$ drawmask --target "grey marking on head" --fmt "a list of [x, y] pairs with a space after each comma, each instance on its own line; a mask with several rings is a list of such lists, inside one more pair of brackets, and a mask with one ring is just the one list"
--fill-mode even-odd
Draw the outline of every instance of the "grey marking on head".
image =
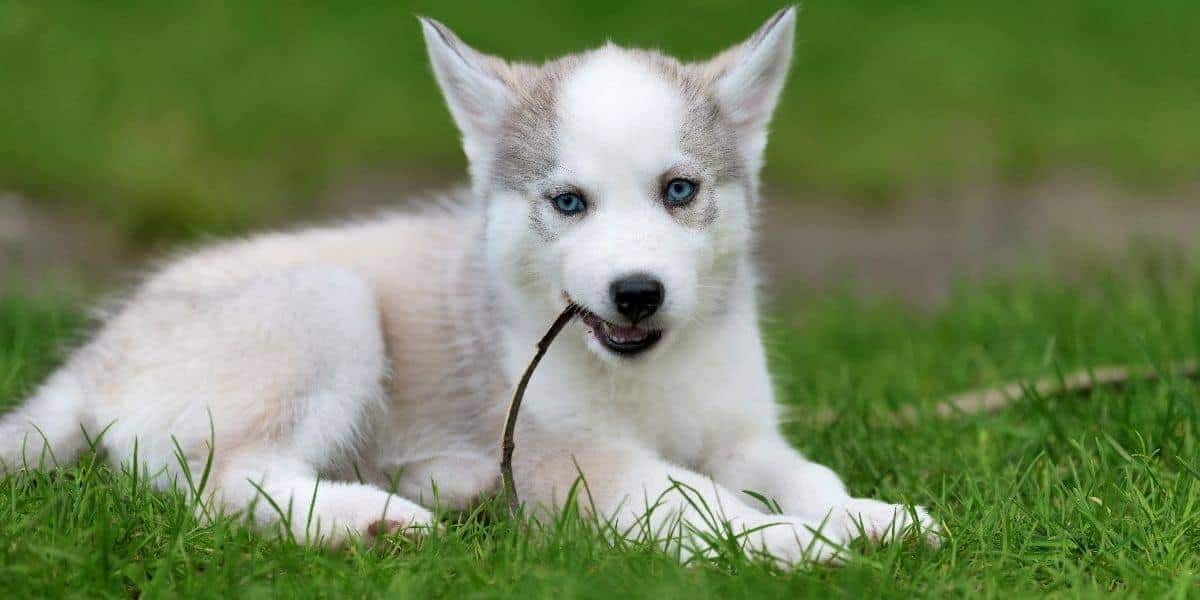
[[701, 191], [699, 196], [690, 204], [684, 207], [674, 208], [667, 208], [671, 215], [675, 220], [683, 225], [696, 229], [703, 229], [713, 224], [720, 215], [720, 208], [715, 192], [707, 191]]
[[702, 212], [698, 221], [697, 227], [702, 228], [706, 227], [714, 223], [719, 215], [719, 208], [716, 202], [710, 200]]
[[[511, 72], [515, 75], [507, 82], [515, 92], [515, 99], [502, 125], [495, 156], [490, 169], [490, 178], [493, 184], [504, 189], [528, 194], [530, 186], [548, 178], [557, 163], [556, 98], [562, 82], [581, 60], [576, 56], [567, 56], [538, 67], [517, 64]], [[551, 242], [557, 239], [557, 233], [545, 220], [543, 200], [536, 192], [529, 200], [530, 226], [543, 241]]]
[[[681, 92], [685, 104], [685, 113], [680, 133], [681, 148], [707, 170], [712, 178], [706, 185], [717, 186], [732, 180], [744, 180], [747, 173], [742, 156], [738, 149], [735, 130], [722, 111], [713, 93], [713, 74], [707, 63], [687, 64], [657, 52], [631, 49], [631, 54], [667, 79]], [[695, 205], [675, 212], [676, 218], [685, 225], [699, 229], [712, 225], [720, 215], [720, 206], [715, 191], [701, 191], [702, 196]]]
[[[521, 192], [530, 183], [543, 178], [555, 167], [557, 160], [557, 96], [562, 84], [591, 53], [560, 58], [539, 67], [515, 64], [506, 69], [504, 79], [515, 92], [515, 99], [502, 126], [495, 157], [490, 171], [494, 183]], [[721, 182], [745, 176], [745, 166], [738, 151], [735, 131], [723, 113], [713, 93], [714, 71], [708, 63], [685, 64], [672, 57], [648, 50], [616, 48], [610, 45], [604, 49], [622, 52], [660, 75], [679, 92], [684, 101], [685, 113], [680, 133], [682, 149], [702, 164]]]
[[522, 70], [523, 76], [510, 83], [516, 93], [514, 101], [502, 125], [496, 153], [490, 170], [493, 183], [507, 189], [524, 192], [529, 184], [545, 179], [554, 168], [557, 160], [557, 126], [556, 103], [558, 91], [563, 81], [581, 61], [579, 57], [572, 55], [548, 63], [539, 68], [526, 66]]
[[545, 242], [554, 242], [558, 237], [557, 233], [547, 224], [544, 218], [544, 200], [539, 196], [533, 196], [529, 201], [530, 224], [532, 229]]
[[685, 64], [672, 57], [657, 52], [642, 50], [625, 50], [631, 55], [661, 75], [679, 91], [684, 101], [685, 111], [680, 133], [680, 142], [683, 150], [698, 161], [712, 173], [717, 183], [745, 176], [745, 166], [738, 149], [735, 131], [723, 113], [713, 93], [713, 80], [706, 64]]
[[[531, 186], [546, 180], [558, 165], [558, 127], [557, 98], [563, 83], [592, 53], [564, 57], [539, 66], [514, 63], [498, 70], [507, 85], [515, 92], [514, 99], [501, 128], [489, 174], [492, 185], [527, 195]], [[619, 48], [609, 45], [604, 50], [622, 52], [664, 78], [682, 96], [685, 111], [679, 134], [680, 149], [702, 166], [712, 179], [705, 185], [714, 186], [747, 177], [746, 167], [738, 148], [737, 134], [714, 96], [713, 85], [718, 72], [711, 63], [686, 64], [655, 51]], [[705, 195], [704, 203], [675, 213], [680, 222], [690, 227], [701, 228], [711, 225], [720, 215], [719, 203], [711, 193]], [[546, 221], [539, 197], [531, 198], [530, 227], [546, 242], [558, 239], [554, 227]]]

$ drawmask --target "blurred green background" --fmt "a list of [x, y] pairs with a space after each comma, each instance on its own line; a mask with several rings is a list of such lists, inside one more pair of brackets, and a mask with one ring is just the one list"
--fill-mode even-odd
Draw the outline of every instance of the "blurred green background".
[[[424, 180], [461, 178], [463, 162], [454, 130], [427, 67], [414, 13], [437, 17], [482, 51], [534, 61], [613, 40], [621, 44], [658, 47], [686, 58], [703, 58], [748, 35], [781, 2], [636, 2], [616, 0], [563, 3], [516, 0], [504, 3], [394, 2], [79, 2], [0, 0], [0, 189], [17, 191], [39, 205], [63, 207], [117, 225], [124, 236], [144, 243], [208, 233], [230, 232], [304, 213], [331, 186], [367, 173], [418, 174]], [[1031, 3], [994, 0], [809, 0], [801, 8], [795, 66], [775, 126], [765, 177], [797, 202], [814, 192], [874, 204], [954, 186], [1022, 183], [1062, 173], [1085, 173], [1132, 188], [1160, 188], [1196, 181], [1200, 162], [1200, 3], [1193, 0], [1045, 0]]]
[[[888, 415], [970, 387], [1115, 363], [1163, 366], [1200, 352], [1200, 2], [1195, 0], [805, 0], [800, 14], [795, 64], [768, 149], [766, 210], [759, 249], [772, 297], [765, 328], [790, 440], [843, 475], [856, 494], [930, 503], [950, 534], [939, 554], [900, 544], [874, 549], [846, 567], [779, 574], [726, 561], [680, 568], [649, 545], [616, 545], [567, 519], [546, 540], [486, 519], [469, 519], [414, 547], [323, 554], [251, 534], [225, 519], [209, 527], [178, 494], [144, 494], [138, 478], [96, 466], [93, 455], [57, 474], [28, 474], [0, 479], [0, 588], [15, 597], [59, 594], [155, 597], [155, 591], [326, 596], [409, 595], [743, 597], [999, 596], [1196, 593], [1200, 540], [1200, 395], [1182, 380], [1101, 391], [1092, 400], [1031, 396], [998, 416], [920, 421], [911, 429], [894, 428]], [[82, 309], [178, 241], [342, 214], [394, 201], [410, 187], [461, 181], [466, 174], [456, 135], [427, 65], [415, 13], [437, 17], [482, 51], [533, 61], [614, 41], [702, 59], [746, 37], [785, 1], [379, 2], [0, 0], [0, 405], [16, 404], [88, 329]], [[828, 426], [807, 418], [813, 408], [839, 414]]]

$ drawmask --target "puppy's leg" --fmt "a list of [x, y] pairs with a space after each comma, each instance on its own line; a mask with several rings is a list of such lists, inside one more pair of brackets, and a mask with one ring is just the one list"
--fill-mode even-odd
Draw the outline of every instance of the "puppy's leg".
[[213, 470], [202, 493], [228, 512], [251, 508], [260, 525], [285, 520], [300, 542], [339, 542], [346, 537], [431, 522], [432, 516], [424, 509], [372, 486], [318, 480], [318, 474], [335, 471], [349, 463], [370, 433], [370, 424], [384, 402], [387, 362], [378, 308], [368, 284], [357, 274], [333, 267], [312, 266], [289, 269], [199, 293], [158, 288], [139, 296], [97, 339], [90, 352], [87, 378], [96, 400], [98, 421], [110, 425], [102, 441], [113, 457], [128, 460], [136, 448], [142, 465], [160, 473], [159, 484], [181, 483], [188, 474], [195, 483], [211, 458]]
[[818, 521], [828, 519], [836, 532], [847, 539], [857, 537], [861, 531], [874, 540], [891, 540], [914, 527], [914, 514], [917, 526], [935, 546], [939, 541], [939, 527], [926, 510], [921, 506], [909, 507], [872, 499], [851, 497], [839, 477], [827, 467], [808, 461], [775, 432], [765, 432], [760, 435], [714, 451], [703, 468], [715, 479], [733, 489], [753, 491], [777, 500], [784, 513]]
[[45, 468], [57, 463], [70, 462], [85, 447], [86, 435], [99, 434], [87, 411], [86, 402], [77, 378], [68, 365], [50, 377], [31, 398], [11, 412], [0, 416], [0, 476], [7, 471], [25, 467]]
[[454, 510], [467, 510], [479, 499], [499, 489], [500, 477], [497, 457], [470, 452], [434, 457], [405, 466], [399, 482], [398, 492], [426, 506], [437, 506]]
[[304, 461], [285, 455], [273, 455], [269, 449], [246, 451], [230, 458], [219, 470], [215, 500], [226, 509], [248, 510], [257, 525], [281, 524], [300, 543], [339, 545], [352, 536], [366, 539], [393, 532], [420, 533], [432, 525], [434, 517], [430, 512], [412, 502], [371, 485], [320, 480], [315, 469]]
[[839, 553], [840, 535], [822, 529], [820, 521], [771, 515], [752, 509], [733, 492], [692, 471], [669, 463], [644, 450], [595, 439], [580, 437], [569, 440], [559, 437], [533, 434], [529, 426], [518, 433], [518, 448], [514, 456], [514, 474], [522, 501], [540, 511], [560, 510], [572, 486], [582, 477], [577, 502], [585, 513], [594, 509], [602, 519], [612, 519], [617, 530], [635, 537], [649, 532], [654, 539], [675, 538], [667, 543], [683, 542], [686, 554], [698, 549], [703, 554], [708, 548], [703, 536], [721, 536], [726, 525], [738, 536], [747, 553], [765, 552], [784, 564], [795, 564], [807, 560], [821, 562], [835, 559]]

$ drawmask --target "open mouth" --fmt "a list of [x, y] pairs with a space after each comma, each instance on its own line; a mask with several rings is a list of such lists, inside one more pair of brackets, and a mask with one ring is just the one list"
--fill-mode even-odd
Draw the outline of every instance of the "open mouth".
[[662, 337], [662, 331], [633, 325], [619, 325], [605, 320], [585, 309], [581, 309], [579, 315], [580, 320], [591, 329], [592, 333], [602, 346], [617, 354], [629, 356], [636, 355], [653, 347]]

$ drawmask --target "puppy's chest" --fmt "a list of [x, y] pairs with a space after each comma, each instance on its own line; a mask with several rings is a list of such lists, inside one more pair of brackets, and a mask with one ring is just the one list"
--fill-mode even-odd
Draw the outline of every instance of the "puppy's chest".
[[699, 461], [704, 452], [704, 448], [710, 445], [715, 432], [712, 424], [703, 410], [687, 410], [680, 406], [664, 406], [629, 423], [630, 428], [637, 432], [640, 443], [658, 451], [660, 455], [673, 461], [688, 466], [692, 466]]
[[653, 385], [632, 386], [611, 390], [609, 394], [595, 399], [591, 407], [589, 428], [598, 433], [598, 428], [607, 428], [609, 437], [628, 439], [639, 446], [655, 450], [660, 455], [679, 464], [690, 466], [701, 460], [707, 449], [721, 438], [724, 423], [732, 417], [714, 403], [715, 397], [687, 381], [673, 382], [657, 382]]

